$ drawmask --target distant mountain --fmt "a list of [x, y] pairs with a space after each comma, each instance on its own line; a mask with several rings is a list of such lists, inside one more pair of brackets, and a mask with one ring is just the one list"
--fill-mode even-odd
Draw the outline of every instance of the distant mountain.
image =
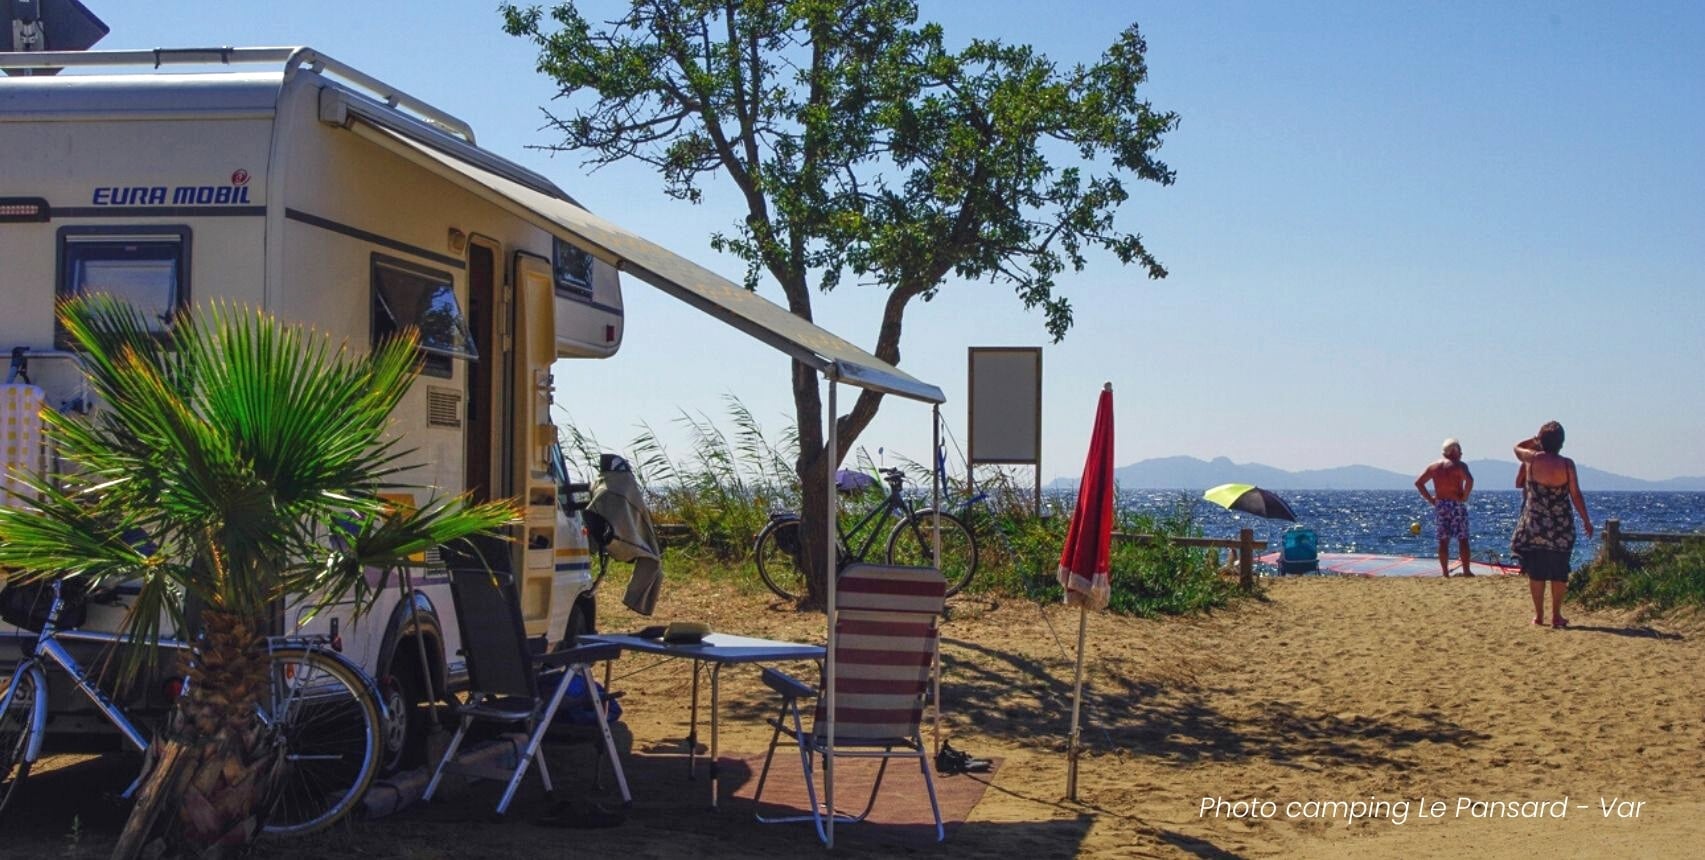
[[[1410, 490], [1416, 477], [1362, 464], [1322, 469], [1289, 471], [1259, 463], [1236, 463], [1224, 456], [1208, 461], [1186, 456], [1147, 459], [1115, 469], [1117, 484], [1125, 489], [1202, 489], [1230, 482], [1249, 483], [1271, 489], [1312, 490]], [[1655, 482], [1616, 474], [1583, 465], [1579, 467], [1580, 482], [1585, 490], [1705, 491], [1705, 477], [1679, 477]], [[1517, 463], [1486, 459], [1469, 462], [1478, 489], [1513, 489]], [[1054, 489], [1075, 487], [1076, 479], [1059, 478], [1050, 485]]]
[[[1654, 481], [1625, 476], [1578, 464], [1578, 477], [1583, 490], [1595, 491], [1705, 491], [1705, 477], [1680, 477]], [[1518, 468], [1517, 463], [1487, 459], [1468, 461], [1479, 489], [1515, 489], [1514, 479]]]

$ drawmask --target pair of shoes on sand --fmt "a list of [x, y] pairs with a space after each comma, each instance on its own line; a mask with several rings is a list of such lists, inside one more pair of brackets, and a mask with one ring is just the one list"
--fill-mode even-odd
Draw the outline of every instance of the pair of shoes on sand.
[[992, 760], [972, 757], [969, 753], [952, 748], [949, 743], [944, 742], [936, 757], [936, 771], [942, 774], [985, 773], [992, 769]]
[[611, 808], [599, 803], [587, 803], [563, 801], [554, 805], [550, 811], [539, 818], [535, 819], [534, 823], [541, 826], [587, 829], [615, 827], [625, 822], [626, 815], [625, 810], [619, 808]]

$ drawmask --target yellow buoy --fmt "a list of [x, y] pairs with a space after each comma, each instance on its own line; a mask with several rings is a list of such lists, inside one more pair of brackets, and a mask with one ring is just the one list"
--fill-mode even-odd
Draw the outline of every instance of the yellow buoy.
[[1421, 531], [1421, 524], [1417, 521], [1413, 521], [1409, 528], [1410, 535], [1419, 535]]

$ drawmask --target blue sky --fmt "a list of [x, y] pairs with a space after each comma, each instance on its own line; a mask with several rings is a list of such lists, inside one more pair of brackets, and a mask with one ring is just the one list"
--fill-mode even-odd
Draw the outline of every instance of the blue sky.
[[[1510, 445], [1553, 417], [1569, 428], [1568, 452], [1586, 464], [1637, 476], [1705, 475], [1705, 408], [1697, 396], [1705, 360], [1705, 50], [1705, 4], [1106, 2], [922, 2], [922, 17], [941, 22], [954, 43], [978, 36], [1029, 42], [1062, 64], [1091, 60], [1133, 19], [1149, 40], [1150, 101], [1183, 117], [1161, 154], [1179, 175], [1173, 187], [1141, 186], [1121, 213], [1121, 226], [1138, 231], [1172, 274], [1156, 283], [1104, 256], [1064, 280], [1078, 323], [1063, 344], [1047, 345], [1042, 323], [1003, 288], [957, 282], [909, 314], [902, 366], [947, 391], [950, 428], [963, 441], [967, 346], [1044, 345], [1044, 477], [1079, 471], [1101, 382], [1115, 383], [1118, 462], [1179, 454], [1256, 461], [1293, 469], [1362, 463], [1417, 473], [1447, 435], [1462, 438], [1468, 458], [1508, 458]], [[526, 149], [554, 142], [539, 113], [555, 90], [536, 70], [530, 45], [502, 34], [494, 3], [183, 0], [162, 4], [85, 0], [113, 29], [100, 48], [308, 44], [472, 122], [483, 146], [545, 173], [596, 211], [736, 279], [743, 266], [708, 249], [708, 238], [740, 215], [720, 186], [697, 208], [665, 197], [654, 173], [620, 166], [588, 174], [576, 157]], [[784, 358], [635, 281], [626, 283], [627, 341], [616, 359], [558, 364], [559, 401], [575, 422], [617, 447], [646, 422], [669, 438], [680, 411], [724, 416], [723, 395], [736, 395], [776, 432], [792, 421]], [[880, 294], [850, 286], [819, 300], [818, 322], [869, 348], [879, 317]], [[892, 399], [861, 443], [922, 458], [928, 450], [927, 410]]]

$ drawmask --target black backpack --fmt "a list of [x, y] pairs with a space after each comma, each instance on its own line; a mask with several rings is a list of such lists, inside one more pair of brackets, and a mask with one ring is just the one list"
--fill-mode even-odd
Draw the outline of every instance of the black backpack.
[[[45, 625], [53, 602], [53, 580], [35, 580], [28, 583], [8, 582], [0, 591], [0, 621], [34, 632], [40, 632]], [[87, 586], [78, 580], [61, 580], [61, 607], [56, 626], [62, 629], [74, 629], [83, 625], [87, 618]]]

